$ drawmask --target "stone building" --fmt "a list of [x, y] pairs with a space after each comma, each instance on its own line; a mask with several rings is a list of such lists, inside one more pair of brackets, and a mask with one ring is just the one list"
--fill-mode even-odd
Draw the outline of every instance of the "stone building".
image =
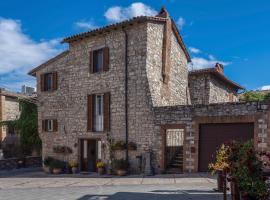
[[236, 83], [228, 79], [224, 74], [224, 67], [220, 64], [218, 62], [214, 68], [210, 68], [197, 70], [193, 70], [189, 72], [189, 88], [191, 99], [191, 104], [206, 104], [226, 102], [235, 102], [239, 101], [238, 96], [238, 91], [244, 89], [243, 87]]
[[[10, 121], [18, 119], [20, 114], [19, 102], [19, 98], [23, 96], [23, 95], [5, 90], [6, 89], [1, 88], [0, 91], [0, 121]], [[13, 144], [17, 142], [17, 139], [16, 134], [14, 128], [10, 127], [9, 127], [4, 126], [0, 127], [0, 142], [2, 147], [2, 143], [6, 145], [7, 144], [13, 145]]]
[[[136, 144], [136, 148], [128, 148], [113, 151], [114, 157], [128, 159], [130, 163], [130, 172], [139, 173], [143, 171], [145, 153], [151, 152], [151, 163], [156, 173], [160, 173], [166, 170], [170, 172], [187, 172], [204, 171], [213, 153], [204, 148], [208, 141], [206, 132], [211, 132], [219, 124], [225, 123], [226, 129], [222, 129], [218, 135], [224, 135], [223, 130], [234, 131], [222, 139], [226, 140], [231, 138], [238, 139], [248, 139], [254, 136], [258, 148], [268, 148], [268, 104], [233, 102], [237, 100], [237, 90], [243, 88], [226, 78], [220, 65], [202, 72], [188, 72], [188, 64], [191, 60], [178, 29], [166, 10], [162, 9], [158, 15], [152, 17], [142, 16], [65, 38], [63, 42], [69, 44], [69, 49], [52, 59], [30, 71], [29, 74], [37, 78], [37, 84], [39, 131], [43, 144], [42, 157], [51, 156], [66, 160], [77, 160], [81, 171], [96, 171], [95, 163], [100, 159], [108, 164], [111, 157], [110, 148], [112, 139], [114, 144], [121, 140], [127, 144]], [[65, 146], [71, 149], [73, 153], [66, 155], [55, 151], [56, 146]], [[210, 143], [214, 149], [221, 141]], [[240, 131], [235, 134], [235, 128]], [[201, 144], [201, 130], [203, 135]]]

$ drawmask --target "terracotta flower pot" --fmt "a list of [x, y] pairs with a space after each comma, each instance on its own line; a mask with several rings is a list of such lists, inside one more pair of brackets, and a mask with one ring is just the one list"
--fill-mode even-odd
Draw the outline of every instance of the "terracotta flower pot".
[[124, 176], [128, 173], [126, 172], [128, 171], [120, 169], [116, 171], [117, 175], [120, 176]]
[[59, 174], [63, 171], [62, 170], [61, 168], [53, 168], [53, 174]]
[[50, 174], [51, 172], [51, 171], [50, 167], [46, 166], [44, 166], [43, 169], [45, 173]]
[[98, 168], [98, 173], [99, 175], [103, 175], [104, 173], [104, 168]]
[[223, 192], [224, 184], [224, 180], [225, 182], [224, 177], [222, 171], [218, 171], [217, 174], [217, 189], [219, 192]]

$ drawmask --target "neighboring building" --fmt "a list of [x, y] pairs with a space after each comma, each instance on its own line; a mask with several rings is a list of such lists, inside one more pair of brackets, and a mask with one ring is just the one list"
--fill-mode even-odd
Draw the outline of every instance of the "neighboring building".
[[[129, 158], [131, 172], [138, 173], [144, 168], [143, 159], [148, 151], [152, 153], [151, 160], [155, 172], [160, 173], [165, 170], [173, 172], [185, 172], [205, 171], [215, 149], [222, 142], [232, 139], [249, 139], [254, 137], [258, 147], [262, 149], [268, 148], [268, 104], [244, 103], [237, 102], [237, 90], [243, 88], [226, 78], [223, 73], [223, 68], [219, 65], [202, 73], [197, 71], [188, 73], [188, 64], [191, 60], [181, 37], [174, 22], [169, 16], [166, 10], [162, 9], [158, 15], [154, 17], [141, 16], [115, 24], [66, 38], [62, 41], [69, 44], [69, 50], [64, 52], [29, 72], [29, 74], [37, 78], [37, 87], [39, 131], [42, 142], [42, 157], [53, 156], [63, 160], [63, 155], [54, 151], [54, 146], [58, 145], [71, 147], [72, 153], [64, 159], [79, 161], [80, 171], [95, 171], [95, 162], [100, 159], [107, 163], [110, 158], [109, 140], [133, 142], [137, 144], [137, 150], [114, 151], [115, 158]], [[216, 128], [219, 124], [222, 128]]]
[[24, 85], [23, 85], [21, 89], [21, 94], [29, 96], [33, 96], [35, 93], [35, 88]]
[[244, 89], [243, 87], [236, 83], [228, 79], [224, 74], [224, 67], [220, 64], [218, 62], [214, 68], [210, 68], [198, 70], [194, 70], [189, 72], [189, 87], [191, 99], [191, 104], [206, 104], [226, 102], [235, 102], [239, 101], [238, 96], [238, 91]]
[[[20, 114], [19, 101], [18, 101], [21, 96], [23, 95], [4, 90], [6, 89], [1, 88], [0, 91], [0, 121], [10, 121], [18, 119]], [[1, 128], [0, 126], [0, 132], [1, 144], [3, 141], [9, 143], [14, 143], [16, 139], [15, 134], [16, 136], [15, 130], [11, 127], [2, 126]], [[10, 138], [6, 138], [9, 136], [10, 136]]]

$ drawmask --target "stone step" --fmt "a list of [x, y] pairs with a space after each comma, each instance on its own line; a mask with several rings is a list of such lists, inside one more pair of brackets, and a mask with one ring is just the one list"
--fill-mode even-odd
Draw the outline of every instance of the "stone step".
[[167, 174], [179, 174], [183, 173], [182, 168], [176, 168], [170, 167], [172, 168], [168, 168], [166, 171]]
[[172, 164], [177, 163], [175, 164], [183, 163], [183, 160], [175, 160], [171, 162]]
[[179, 168], [183, 166], [183, 164], [181, 163], [174, 163], [170, 165], [170, 166], [178, 168], [179, 166]]

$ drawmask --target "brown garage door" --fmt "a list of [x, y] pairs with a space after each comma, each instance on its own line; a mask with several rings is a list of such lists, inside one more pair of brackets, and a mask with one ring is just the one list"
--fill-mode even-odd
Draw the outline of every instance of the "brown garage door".
[[200, 126], [199, 145], [199, 171], [202, 172], [208, 171], [208, 164], [214, 161], [215, 155], [216, 150], [225, 142], [229, 142], [233, 140], [237, 140], [246, 141], [252, 139], [253, 139], [254, 131], [254, 124], [252, 123], [227, 123], [225, 124], [201, 124]]

